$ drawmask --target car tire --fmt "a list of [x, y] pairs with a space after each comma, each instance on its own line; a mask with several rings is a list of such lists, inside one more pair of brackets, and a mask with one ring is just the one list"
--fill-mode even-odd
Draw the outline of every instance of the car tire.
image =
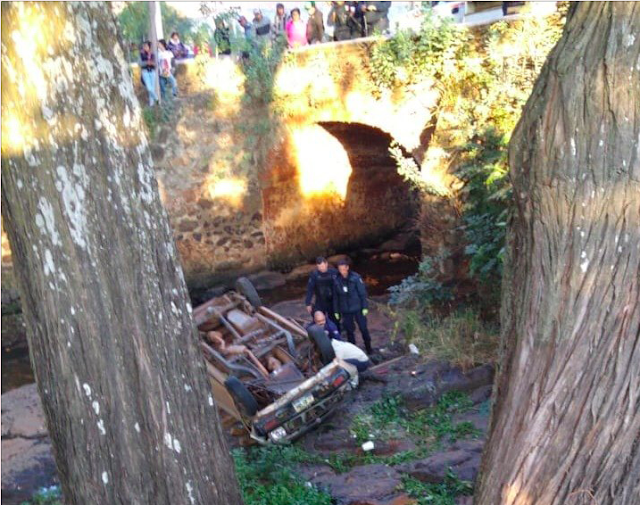
[[236, 280], [235, 284], [235, 288], [237, 292], [244, 296], [255, 309], [257, 309], [262, 306], [262, 302], [258, 293], [251, 281], [245, 277], [241, 277]]
[[231, 376], [225, 381], [225, 386], [239, 409], [240, 413], [248, 417], [254, 416], [258, 410], [258, 403], [254, 397], [243, 383], [236, 377]]
[[324, 329], [317, 325], [313, 325], [307, 329], [309, 337], [314, 343], [320, 357], [322, 364], [326, 365], [332, 362], [335, 358], [335, 353], [329, 337], [325, 334]]

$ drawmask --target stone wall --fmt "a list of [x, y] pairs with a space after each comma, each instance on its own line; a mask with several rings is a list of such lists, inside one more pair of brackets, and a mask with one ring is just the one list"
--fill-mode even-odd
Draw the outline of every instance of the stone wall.
[[[188, 285], [200, 287], [270, 266], [286, 267], [314, 256], [383, 239], [416, 214], [409, 187], [397, 174], [394, 163], [387, 153], [390, 142], [396, 140], [420, 161], [426, 149], [425, 133], [438, 97], [429, 83], [380, 94], [371, 83], [367, 57], [370, 41], [316, 46], [287, 54], [273, 80], [275, 102], [268, 107], [254, 105], [244, 97], [244, 74], [234, 59], [198, 59], [177, 67], [177, 77], [181, 96], [167, 121], [155, 120], [151, 142], [161, 196], [169, 215]], [[141, 105], [148, 100], [139, 78], [139, 68], [135, 65], [131, 68]]]

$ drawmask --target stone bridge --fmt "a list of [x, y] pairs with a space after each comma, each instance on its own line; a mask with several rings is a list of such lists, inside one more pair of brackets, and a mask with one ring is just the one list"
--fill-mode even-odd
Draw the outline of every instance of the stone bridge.
[[[232, 59], [197, 59], [178, 65], [177, 76], [181, 94], [168, 118], [146, 112], [152, 125], [152, 150], [160, 192], [171, 220], [187, 281], [191, 287], [200, 287], [263, 268], [286, 268], [311, 258], [381, 241], [415, 217], [418, 206], [408, 183], [402, 179], [388, 149], [394, 140], [421, 164], [432, 132], [432, 115], [439, 96], [429, 82], [382, 92], [374, 85], [368, 60], [373, 39], [358, 41], [318, 45], [285, 54], [274, 75], [264, 71], [260, 80], [246, 78], [240, 66]], [[139, 69], [133, 65], [134, 82], [141, 105], [146, 103], [146, 93], [140, 83]], [[3, 266], [11, 261], [3, 233]]]
[[169, 212], [188, 283], [192, 286], [206, 285], [246, 272], [266, 268], [286, 268], [319, 255], [371, 244], [384, 239], [416, 216], [417, 202], [408, 183], [398, 174], [396, 163], [389, 154], [389, 146], [394, 141], [421, 163], [432, 132], [432, 116], [438, 97], [430, 82], [381, 93], [372, 82], [369, 59], [371, 40], [321, 45], [286, 54], [271, 82], [260, 84], [253, 96], [274, 96], [269, 103], [248, 99], [244, 91], [253, 89], [238, 65], [231, 60], [194, 61], [177, 70], [182, 97], [178, 102], [174, 120], [160, 126], [153, 140], [153, 152], [163, 200]]

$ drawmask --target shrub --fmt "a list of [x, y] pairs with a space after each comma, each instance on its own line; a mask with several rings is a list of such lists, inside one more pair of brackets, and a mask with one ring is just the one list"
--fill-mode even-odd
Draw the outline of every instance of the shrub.
[[295, 463], [309, 461], [313, 456], [308, 454], [294, 446], [271, 446], [256, 448], [248, 450], [236, 449], [232, 451], [235, 463], [236, 473], [242, 492], [244, 503], [248, 505], [331, 505], [331, 497], [327, 494], [308, 484], [294, 472]]
[[447, 316], [441, 316], [414, 309], [397, 311], [397, 329], [403, 331], [408, 343], [414, 343], [423, 354], [431, 358], [446, 360], [465, 369], [484, 363], [490, 363], [497, 361], [498, 343], [498, 329], [496, 324], [483, 322], [475, 311], [468, 309], [455, 312]]

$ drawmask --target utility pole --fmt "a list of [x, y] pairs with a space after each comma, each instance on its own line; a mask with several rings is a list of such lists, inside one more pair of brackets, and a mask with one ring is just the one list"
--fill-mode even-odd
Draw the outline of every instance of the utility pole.
[[148, 2], [149, 10], [149, 18], [150, 24], [149, 33], [151, 44], [151, 49], [154, 56], [156, 65], [155, 80], [155, 85], [156, 95], [158, 98], [158, 103], [161, 103], [162, 98], [161, 96], [159, 82], [159, 71], [158, 48], [158, 40], [163, 38], [163, 31], [160, 1], [153, 1]]

